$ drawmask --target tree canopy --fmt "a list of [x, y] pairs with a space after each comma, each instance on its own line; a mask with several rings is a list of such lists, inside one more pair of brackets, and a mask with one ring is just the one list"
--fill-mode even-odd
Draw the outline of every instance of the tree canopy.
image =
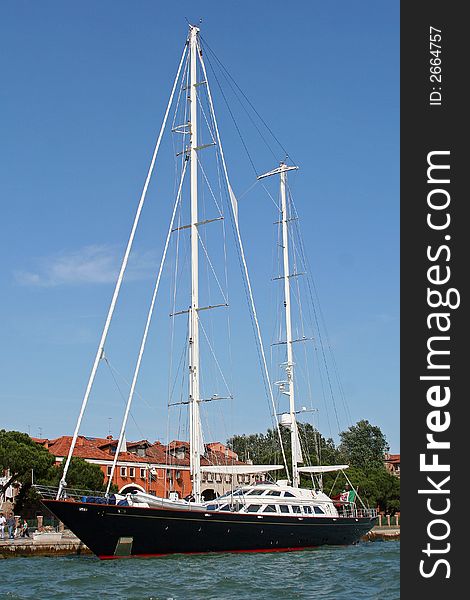
[[32, 471], [34, 471], [34, 477], [41, 478], [49, 476], [51, 467], [53, 467], [55, 460], [54, 456], [46, 449], [32, 440], [28, 434], [20, 432], [0, 430], [0, 470], [9, 470], [10, 477], [0, 489], [0, 495], [4, 492], [12, 482], [16, 481], [24, 485], [27, 482], [31, 483], [31, 479]]
[[[92, 491], [103, 491], [104, 487], [104, 476], [103, 472], [99, 466], [88, 462], [82, 458], [72, 457], [67, 474], [67, 487], [73, 489], [80, 489]], [[49, 485], [57, 486], [62, 476], [65, 464], [65, 460], [63, 460], [59, 468], [57, 468], [53, 478]]]
[[371, 425], [368, 420], [361, 420], [357, 424], [352, 426], [346, 431], [340, 433], [341, 444], [338, 448], [350, 465], [357, 467], [366, 471], [384, 467], [384, 453], [389, 450], [389, 446], [384, 435], [379, 427]]
[[[298, 423], [304, 461], [304, 464], [317, 465], [347, 464], [351, 466], [346, 473], [352, 484], [365, 504], [371, 507], [377, 507], [392, 514], [400, 509], [400, 480], [385, 469], [384, 462], [384, 453], [390, 449], [385, 437], [379, 427], [372, 425], [366, 420], [362, 420], [344, 432], [340, 433], [341, 444], [337, 447], [331, 438], [326, 438], [309, 423]], [[227, 440], [227, 445], [244, 461], [250, 459], [257, 464], [282, 464], [278, 433], [269, 428], [266, 433], [236, 435]], [[344, 488], [345, 478], [337, 473], [328, 473], [323, 476], [323, 489], [332, 496], [339, 494]], [[282, 427], [281, 434], [286, 452], [286, 458], [289, 466], [291, 459], [289, 438], [291, 433]], [[309, 476], [302, 475], [302, 486], [309, 487], [315, 484]]]

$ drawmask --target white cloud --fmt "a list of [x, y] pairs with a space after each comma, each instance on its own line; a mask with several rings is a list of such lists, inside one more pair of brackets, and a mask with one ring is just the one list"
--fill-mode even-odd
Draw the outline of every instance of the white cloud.
[[[98, 284], [115, 283], [123, 253], [115, 247], [108, 245], [90, 245], [74, 251], [62, 252], [52, 256], [37, 259], [37, 268], [33, 271], [16, 271], [15, 276], [16, 281], [23, 285], [41, 287], [52, 287], [65, 285]], [[134, 254], [129, 261], [126, 277], [133, 280], [146, 278], [151, 275], [156, 268], [156, 258], [153, 252]]]

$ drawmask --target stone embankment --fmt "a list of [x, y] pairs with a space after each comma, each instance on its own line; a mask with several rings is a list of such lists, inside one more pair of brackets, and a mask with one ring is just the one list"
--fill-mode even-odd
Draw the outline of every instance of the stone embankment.
[[74, 535], [70, 531], [65, 531], [60, 533], [32, 533], [30, 538], [20, 538], [0, 540], [0, 559], [14, 557], [41, 556], [88, 555], [93, 553]]
[[391, 541], [400, 539], [400, 528], [391, 526], [391, 527], [386, 526], [382, 527], [377, 526], [373, 528], [370, 532], [361, 538], [363, 542], [364, 541]]

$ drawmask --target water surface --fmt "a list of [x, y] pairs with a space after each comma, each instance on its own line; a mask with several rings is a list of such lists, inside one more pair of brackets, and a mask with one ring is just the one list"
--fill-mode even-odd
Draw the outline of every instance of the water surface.
[[92, 598], [122, 600], [291, 600], [304, 599], [327, 600], [399, 600], [399, 541], [385, 542], [367, 542], [345, 547], [323, 547], [311, 550], [295, 552], [248, 554], [216, 554], [191, 556], [179, 555], [157, 558], [102, 561], [90, 556], [15, 558], [0, 560], [0, 599], [88, 599]]

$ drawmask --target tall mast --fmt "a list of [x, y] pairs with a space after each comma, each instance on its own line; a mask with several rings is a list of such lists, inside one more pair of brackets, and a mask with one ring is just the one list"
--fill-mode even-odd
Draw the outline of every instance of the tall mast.
[[290, 284], [289, 253], [288, 226], [288, 219], [286, 195], [286, 181], [287, 177], [285, 164], [281, 162], [280, 181], [282, 234], [284, 294], [284, 298], [286, 329], [287, 361], [285, 366], [287, 378], [287, 390], [289, 398], [289, 408], [291, 427], [292, 477], [292, 483], [293, 487], [298, 487], [300, 482], [298, 467], [298, 456], [299, 452], [298, 443], [299, 442], [298, 435], [295, 411], [294, 363], [293, 358], [293, 346], [291, 315]]
[[281, 161], [279, 168], [258, 177], [258, 179], [278, 174], [280, 175], [281, 214], [283, 261], [284, 299], [286, 334], [287, 358], [285, 365], [287, 381], [283, 383], [282, 390], [289, 398], [289, 414], [281, 416], [281, 424], [285, 424], [290, 430], [291, 438], [292, 470], [292, 487], [299, 487], [300, 481], [298, 463], [302, 462], [302, 458], [296, 418], [295, 403], [294, 368], [291, 312], [289, 250], [289, 239], [286, 185], [287, 185], [287, 172], [299, 168], [294, 166], [288, 166]]
[[190, 470], [192, 477], [192, 490], [196, 502], [201, 501], [201, 484], [200, 451], [202, 445], [199, 404], [200, 400], [199, 363], [199, 335], [198, 310], [199, 303], [198, 274], [198, 171], [197, 144], [198, 135], [197, 124], [197, 60], [199, 27], [190, 26], [190, 35], [189, 39], [190, 49], [190, 179], [191, 205], [191, 296], [189, 332], [189, 386], [190, 430]]

